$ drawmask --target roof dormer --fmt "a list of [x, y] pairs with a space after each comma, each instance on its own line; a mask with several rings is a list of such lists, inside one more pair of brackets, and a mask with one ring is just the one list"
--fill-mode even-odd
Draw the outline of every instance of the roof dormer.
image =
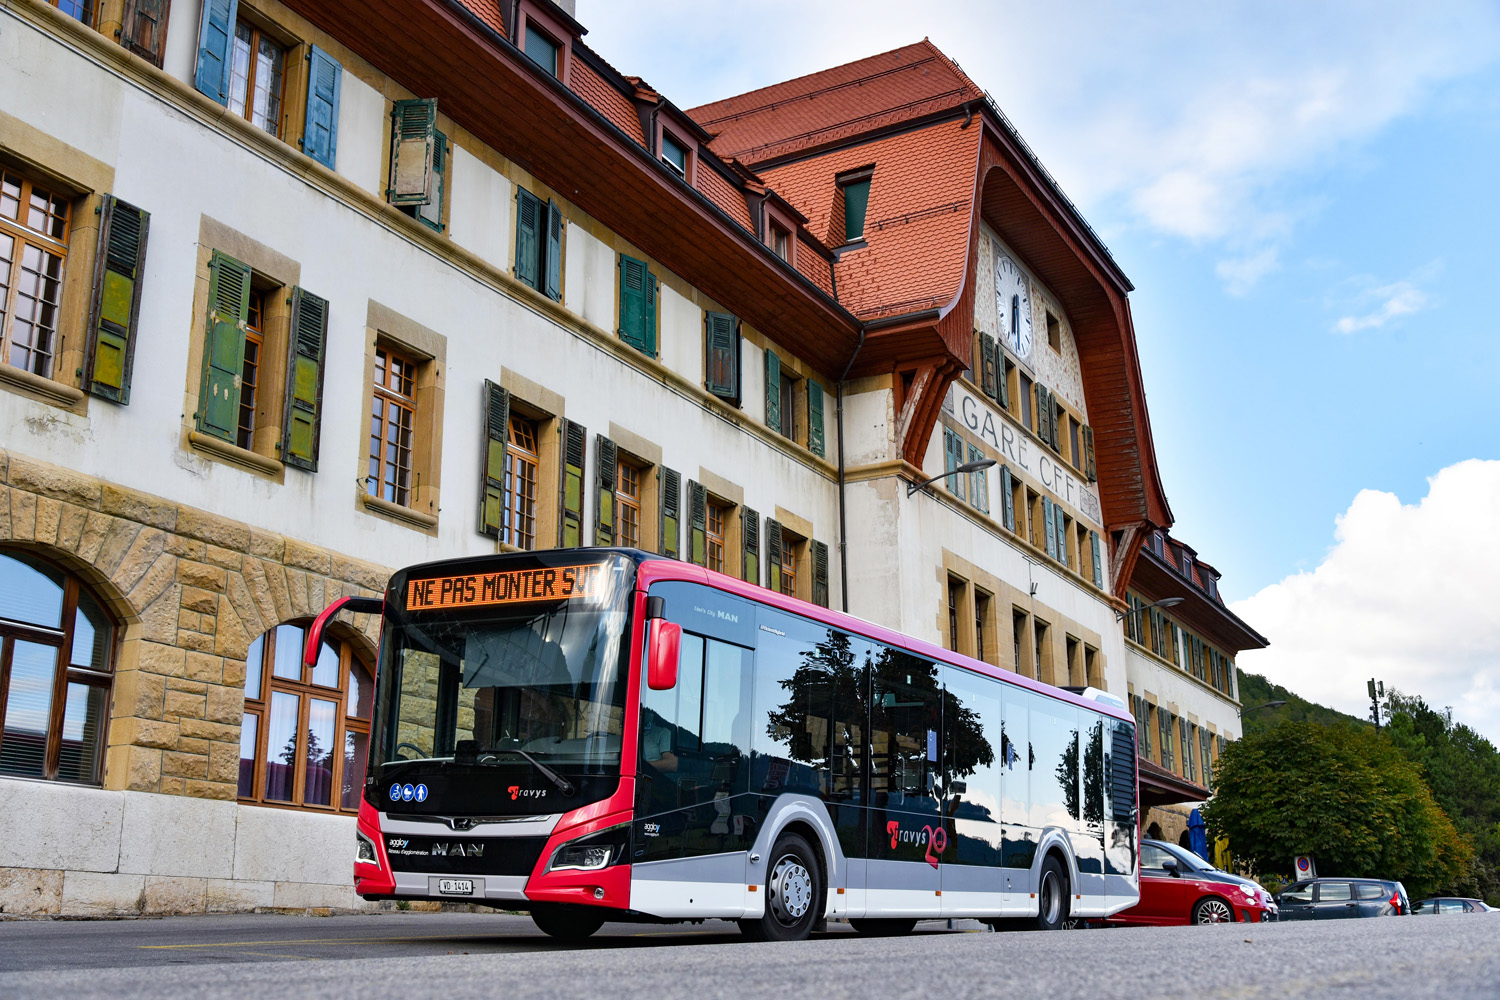
[[512, 40], [525, 56], [550, 75], [567, 85], [570, 81], [573, 45], [587, 32], [565, 9], [550, 0], [517, 0]]

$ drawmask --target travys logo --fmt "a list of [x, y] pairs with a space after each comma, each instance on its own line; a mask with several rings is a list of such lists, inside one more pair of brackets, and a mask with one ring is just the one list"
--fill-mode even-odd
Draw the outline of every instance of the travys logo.
[[518, 786], [514, 785], [508, 787], [508, 791], [513, 801], [524, 798], [527, 799], [541, 799], [545, 794], [545, 789], [525, 789]]
[[890, 846], [893, 850], [903, 843], [926, 847], [924, 857], [928, 864], [935, 868], [939, 866], [940, 856], [946, 849], [948, 837], [945, 827], [925, 825], [919, 830], [902, 830], [899, 821], [893, 820], [887, 822], [887, 831], [891, 838]]

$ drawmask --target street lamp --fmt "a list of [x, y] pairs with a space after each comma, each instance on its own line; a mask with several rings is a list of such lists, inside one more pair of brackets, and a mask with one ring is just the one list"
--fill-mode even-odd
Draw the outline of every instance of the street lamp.
[[1116, 621], [1122, 621], [1128, 617], [1149, 609], [1157, 607], [1171, 607], [1182, 603], [1186, 599], [1182, 597], [1168, 597], [1128, 611], [1116, 611]]
[[908, 484], [907, 489], [907, 497], [911, 496], [916, 492], [937, 481], [953, 475], [966, 474], [984, 470], [997, 464], [997, 459], [987, 458], [967, 463], [918, 483]]
[[1246, 714], [1264, 709], [1277, 708], [1284, 706], [1289, 702], [1283, 700], [1274, 700], [1250, 709], [1242, 709], [1238, 712], [1241, 718]]

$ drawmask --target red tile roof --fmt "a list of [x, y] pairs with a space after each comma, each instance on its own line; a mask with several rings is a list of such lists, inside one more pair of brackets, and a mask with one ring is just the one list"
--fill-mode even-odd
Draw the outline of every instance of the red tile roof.
[[459, 0], [462, 4], [491, 28], [503, 35], [507, 35], [501, 10], [498, 0]]
[[636, 143], [645, 146], [639, 115], [633, 103], [618, 89], [597, 72], [583, 59], [575, 59], [570, 70], [570, 81], [573, 90]]
[[723, 210], [738, 224], [754, 235], [755, 229], [744, 192], [737, 188], [727, 180], [713, 167], [700, 162], [696, 171], [696, 188]]
[[983, 98], [983, 91], [927, 39], [908, 46], [692, 109], [689, 114], [716, 137], [711, 147], [721, 156], [737, 158], [752, 165]]

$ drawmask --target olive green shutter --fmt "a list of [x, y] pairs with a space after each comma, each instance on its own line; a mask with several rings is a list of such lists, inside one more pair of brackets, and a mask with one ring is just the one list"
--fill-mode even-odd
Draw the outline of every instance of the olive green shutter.
[[765, 392], [765, 422], [768, 429], [781, 434], [782, 423], [780, 387], [781, 383], [781, 369], [779, 357], [768, 347], [764, 352]]
[[1055, 529], [1055, 515], [1054, 506], [1049, 497], [1043, 497], [1043, 524], [1044, 546], [1047, 555], [1057, 559]]
[[813, 574], [812, 587], [812, 603], [825, 608], [829, 607], [829, 570], [828, 547], [825, 543], [814, 540], [811, 544]]
[[688, 557], [690, 562], [703, 566], [707, 565], [706, 537], [707, 507], [707, 491], [705, 485], [689, 480], [688, 489], [690, 512], [690, 537]]
[[741, 506], [742, 534], [743, 546], [742, 579], [756, 585], [760, 584], [759, 569], [760, 564], [759, 553], [759, 516], [756, 510]]
[[655, 283], [648, 266], [644, 262], [622, 254], [619, 261], [620, 281], [620, 300], [619, 304], [620, 322], [619, 334], [627, 344], [654, 357], [656, 352], [655, 335]]
[[320, 414], [323, 389], [329, 303], [300, 287], [293, 288], [282, 429], [281, 458], [284, 463], [316, 472], [320, 439]]
[[562, 268], [562, 247], [563, 219], [561, 209], [550, 199], [547, 204], [545, 270], [545, 286], [542, 290], [550, 298], [559, 302], [561, 298]]
[[515, 274], [518, 280], [532, 288], [539, 288], [540, 267], [540, 230], [545, 209], [539, 199], [524, 189], [517, 189], [517, 222]]
[[1002, 512], [1002, 524], [1008, 530], [1016, 532], [1016, 513], [1014, 505], [1013, 486], [1012, 476], [1008, 466], [1001, 466], [1000, 477]]
[[782, 529], [779, 523], [767, 517], [765, 523], [767, 580], [766, 585], [768, 589], [780, 592], [781, 583]]
[[981, 387], [985, 395], [993, 399], [998, 399], [995, 359], [995, 342], [993, 337], [986, 333], [981, 333], [979, 339]]
[[715, 312], [705, 312], [705, 331], [706, 387], [710, 393], [734, 405], [738, 405], [740, 400], [740, 373], [739, 369], [740, 339], [737, 318], [730, 314]]
[[596, 472], [597, 498], [595, 528], [595, 544], [603, 546], [613, 545], [615, 541], [615, 495], [617, 471], [617, 447], [613, 441], [601, 435], [596, 435]]
[[84, 385], [90, 393], [123, 404], [128, 404], [141, 297], [149, 218], [149, 213], [109, 195], [104, 194], [91, 306], [90, 339]]
[[477, 529], [482, 534], [498, 538], [504, 521], [504, 484], [509, 417], [509, 391], [486, 379], [485, 383], [482, 416], [483, 446], [481, 458], [482, 471], [479, 503], [480, 511]]
[[238, 424], [239, 399], [245, 341], [245, 326], [251, 291], [251, 271], [249, 266], [216, 250], [210, 263], [209, 313], [207, 317], [204, 368], [196, 424], [200, 432], [234, 443]]
[[1002, 346], [997, 342], [994, 350], [997, 385], [996, 400], [1002, 408], [1009, 409], [1010, 403], [1009, 398], [1007, 364]]
[[569, 548], [583, 545], [584, 468], [586, 445], [586, 431], [583, 425], [565, 419], [563, 427], [563, 459], [561, 496], [560, 545]]
[[824, 421], [824, 403], [825, 395], [821, 385], [809, 378], [806, 383], [808, 400], [808, 449], [818, 456], [825, 457], [826, 451]]
[[1091, 426], [1085, 425], [1082, 429], [1082, 436], [1086, 477], [1089, 482], [1097, 482], [1097, 473], [1094, 440], [1094, 433]]
[[1090, 530], [1089, 533], [1092, 553], [1093, 581], [1097, 587], [1102, 589], [1104, 584], [1102, 564], [1101, 541], [1100, 536], [1097, 531]]
[[401, 206], [422, 206], [431, 202], [436, 135], [436, 99], [395, 100], [392, 112], [392, 139], [388, 199], [391, 204]]
[[660, 545], [661, 553], [670, 558], [679, 558], [680, 546], [679, 524], [680, 520], [680, 475], [676, 471], [662, 467], [659, 472], [661, 494], [660, 515]]

